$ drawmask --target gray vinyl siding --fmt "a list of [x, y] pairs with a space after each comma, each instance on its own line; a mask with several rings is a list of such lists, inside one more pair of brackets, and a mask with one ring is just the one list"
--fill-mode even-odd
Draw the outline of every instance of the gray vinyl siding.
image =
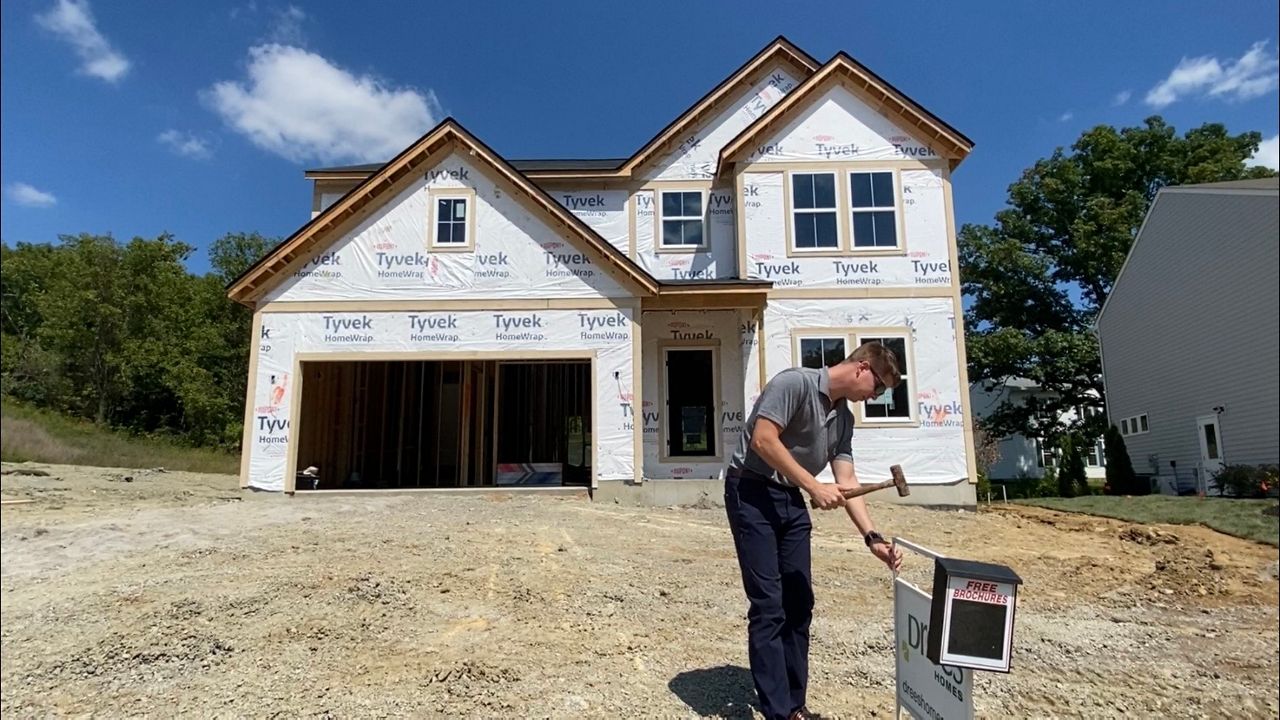
[[[1196, 417], [1212, 414], [1214, 406], [1226, 407], [1219, 419], [1223, 458], [1227, 464], [1275, 463], [1280, 457], [1280, 363], [1280, 302], [1277, 290], [1280, 272], [1278, 204], [1276, 191], [1226, 193], [1219, 191], [1164, 191], [1159, 195], [1098, 323], [1110, 423], [1119, 426], [1121, 419], [1146, 413], [1149, 420], [1149, 433], [1124, 437], [1136, 472], [1169, 474], [1169, 460], [1175, 460], [1181, 477], [1200, 462]], [[1151, 465], [1152, 457], [1158, 459], [1158, 470]]]

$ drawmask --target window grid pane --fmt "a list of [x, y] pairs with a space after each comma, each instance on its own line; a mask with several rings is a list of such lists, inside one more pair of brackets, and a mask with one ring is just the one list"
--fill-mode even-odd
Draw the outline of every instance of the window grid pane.
[[462, 198], [440, 198], [437, 204], [436, 243], [441, 245], [466, 244], [466, 224], [467, 200]]
[[818, 369], [824, 367], [829, 367], [843, 361], [845, 357], [844, 348], [844, 338], [835, 337], [831, 338], [801, 338], [800, 343], [800, 363], [802, 367]]

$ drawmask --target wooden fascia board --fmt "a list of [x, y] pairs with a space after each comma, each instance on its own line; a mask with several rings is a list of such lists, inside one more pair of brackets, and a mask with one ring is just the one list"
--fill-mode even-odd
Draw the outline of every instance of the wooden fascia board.
[[746, 82], [769, 63], [775, 60], [791, 63], [796, 69], [813, 73], [817, 68], [816, 63], [792, 44], [783, 40], [778, 40], [732, 74], [709, 93], [679, 116], [666, 128], [636, 152], [619, 170], [629, 175], [650, 160], [690, 126], [694, 124], [726, 97]]

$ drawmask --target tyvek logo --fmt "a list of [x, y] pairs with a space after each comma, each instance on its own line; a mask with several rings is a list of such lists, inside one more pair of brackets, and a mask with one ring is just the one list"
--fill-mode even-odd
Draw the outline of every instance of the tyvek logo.
[[833, 262], [836, 278], [836, 284], [844, 286], [872, 286], [882, 284], [882, 279], [879, 275], [879, 266], [877, 261], [858, 261], [850, 262], [835, 260]]
[[307, 260], [301, 268], [293, 275], [299, 278], [334, 279], [342, 277], [341, 263], [342, 257], [335, 251], [329, 251]]
[[672, 270], [672, 274], [675, 279], [714, 279], [714, 274], [711, 268], [690, 269], [686, 269], [692, 262], [686, 258], [667, 260], [668, 267]]
[[774, 256], [767, 254], [753, 254], [749, 256], [755, 265], [755, 271], [758, 277], [774, 281], [775, 287], [798, 286], [802, 284], [800, 265], [795, 261], [772, 262]]
[[901, 135], [896, 135], [888, 138], [896, 153], [908, 157], [937, 157], [937, 155], [931, 147], [915, 145], [911, 144], [911, 138]]
[[494, 320], [495, 339], [509, 341], [541, 341], [546, 339], [546, 335], [541, 332], [544, 328], [544, 318], [536, 313], [523, 314], [495, 313], [492, 316]]
[[688, 322], [681, 321], [670, 321], [668, 326], [672, 339], [681, 340], [713, 339], [715, 336], [712, 330], [708, 328], [700, 329], [693, 329]]
[[629, 330], [630, 324], [629, 318], [621, 312], [609, 313], [578, 313], [580, 324], [580, 338], [584, 340], [591, 340], [617, 342], [624, 342], [630, 340]]
[[325, 314], [322, 318], [324, 322], [324, 330], [323, 341], [327, 343], [345, 344], [362, 343], [368, 343], [373, 341], [373, 319], [367, 315], [362, 315], [358, 317], [345, 317]]
[[444, 314], [412, 314], [408, 315], [409, 333], [409, 341], [414, 342], [444, 342], [455, 343], [459, 341], [458, 326], [458, 316], [452, 312]]
[[271, 456], [282, 456], [289, 442], [288, 431], [290, 423], [288, 419], [280, 419], [267, 415], [257, 415], [255, 425], [255, 439], [257, 444], [264, 447], [264, 454]]
[[635, 196], [637, 216], [643, 217], [647, 217], [652, 215], [654, 211], [654, 195], [650, 192], [646, 192]]
[[426, 171], [425, 178], [429, 183], [437, 180], [446, 179], [457, 181], [469, 181], [469, 169], [460, 167], [455, 169], [434, 169]]
[[951, 284], [949, 262], [933, 262], [912, 259], [911, 262], [916, 284], [932, 285]]
[[425, 279], [425, 272], [429, 262], [432, 258], [420, 252], [416, 252], [408, 254], [398, 253], [376, 252], [375, 257], [375, 264], [378, 269], [376, 277], [384, 279]]
[[478, 278], [509, 278], [511, 274], [509, 270], [510, 262], [506, 252], [484, 254], [476, 253], [475, 260], [479, 268], [474, 271], [474, 276]]
[[590, 260], [585, 254], [574, 252], [563, 243], [556, 241], [541, 244], [545, 254], [545, 276], [549, 278], [564, 278], [568, 277], [587, 278], [593, 277], [595, 273]]
[[821, 156], [825, 159], [838, 158], [849, 158], [857, 156], [861, 152], [859, 146], [854, 143], [845, 143], [815, 142], [815, 150], [816, 154]]
[[963, 413], [960, 403], [955, 401], [943, 402], [939, 391], [935, 389], [930, 389], [917, 392], [918, 407], [922, 426], [929, 427], [963, 427]]
[[732, 215], [734, 202], [733, 195], [719, 192], [712, 192], [708, 198], [708, 203], [710, 215], [714, 218], [719, 217], [722, 219]]

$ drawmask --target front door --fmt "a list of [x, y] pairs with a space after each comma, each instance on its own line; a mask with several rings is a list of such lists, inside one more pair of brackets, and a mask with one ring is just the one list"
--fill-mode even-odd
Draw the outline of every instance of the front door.
[[1202, 480], [1202, 487], [1212, 488], [1212, 479], [1224, 465], [1223, 453], [1218, 414], [1197, 417], [1196, 427], [1201, 456]]

